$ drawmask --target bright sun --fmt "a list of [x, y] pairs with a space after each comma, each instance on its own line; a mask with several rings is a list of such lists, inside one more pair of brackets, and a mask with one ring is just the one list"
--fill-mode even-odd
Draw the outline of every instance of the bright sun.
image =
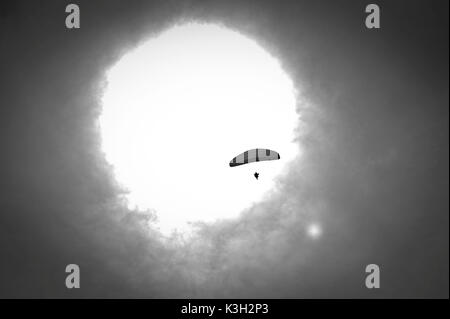
[[[297, 155], [298, 147], [294, 140], [294, 132], [297, 121], [295, 89], [291, 80], [282, 69], [278, 61], [252, 40], [235, 31], [213, 24], [188, 23], [174, 27], [147, 41], [121, 58], [107, 73], [107, 87], [102, 100], [103, 107], [100, 122], [102, 145], [107, 161], [113, 165], [116, 178], [128, 191], [126, 197], [130, 208], [154, 210], [157, 214], [161, 231], [167, 233], [175, 229], [184, 230], [188, 222], [210, 222], [218, 219], [234, 217], [244, 210], [262, 199], [264, 194], [275, 187], [275, 178], [281, 174], [287, 163]], [[277, 161], [253, 163], [236, 167], [229, 167], [229, 161], [241, 152], [254, 148], [267, 148], [277, 151], [282, 157]], [[257, 171], [260, 176], [257, 181], [252, 174]]]

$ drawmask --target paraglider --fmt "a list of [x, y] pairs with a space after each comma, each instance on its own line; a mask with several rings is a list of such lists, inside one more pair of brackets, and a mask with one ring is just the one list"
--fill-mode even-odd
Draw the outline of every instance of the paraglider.
[[[275, 160], [281, 159], [279, 153], [269, 149], [260, 149], [252, 149], [244, 152], [238, 155], [232, 159], [229, 164], [231, 168], [233, 167], [250, 163], [255, 162]], [[258, 180], [260, 174], [256, 171], [253, 176]]]
[[256, 148], [258, 149], [252, 149], [244, 152], [238, 155], [232, 159], [229, 164], [231, 168], [232, 167], [233, 167], [250, 163], [255, 162], [263, 161], [276, 160], [280, 159], [280, 157], [279, 153], [269, 149], [260, 149]]

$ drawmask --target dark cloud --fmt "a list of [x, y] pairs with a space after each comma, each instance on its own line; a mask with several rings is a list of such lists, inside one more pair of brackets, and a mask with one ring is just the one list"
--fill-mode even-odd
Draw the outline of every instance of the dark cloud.
[[[0, 296], [5, 297], [331, 297], [448, 297], [448, 25], [448, 1], [428, 3], [412, 1], [378, 2], [382, 10], [382, 30], [368, 30], [364, 26], [364, 4], [358, 1], [271, 2], [253, 1], [77, 1], [81, 8], [82, 29], [69, 31], [64, 28], [65, 2], [47, 1], [9, 1], [0, 5], [0, 38], [3, 45], [0, 55], [1, 146], [2, 150], [0, 212]], [[99, 150], [99, 134], [96, 124], [105, 71], [128, 49], [174, 23], [191, 19], [221, 23], [255, 39], [280, 60], [299, 90], [298, 112], [301, 116], [297, 136], [303, 154], [292, 166], [287, 177], [278, 182], [279, 191], [242, 214], [241, 218], [208, 225], [197, 224], [198, 232], [189, 240], [178, 237], [164, 239], [147, 225], [154, 215], [128, 211], [117, 197], [121, 192]], [[373, 291], [364, 288], [365, 266], [371, 263], [380, 265], [382, 272], [382, 289]], [[70, 263], [81, 265], [82, 289], [69, 291], [64, 287], [65, 266]], [[310, 222], [319, 220], [324, 229], [323, 236], [317, 240], [306, 237], [305, 229]]]

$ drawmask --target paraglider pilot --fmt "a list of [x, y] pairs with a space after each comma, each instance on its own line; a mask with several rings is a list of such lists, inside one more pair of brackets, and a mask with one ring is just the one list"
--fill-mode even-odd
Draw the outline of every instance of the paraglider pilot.
[[259, 174], [260, 173], [256, 172], [255, 171], [254, 176], [258, 181]]

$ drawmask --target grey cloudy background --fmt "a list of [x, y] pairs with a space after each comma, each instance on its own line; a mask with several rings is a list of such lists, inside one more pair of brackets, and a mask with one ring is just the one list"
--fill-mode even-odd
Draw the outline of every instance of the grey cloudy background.
[[[375, 1], [381, 8], [381, 30], [367, 30], [364, 25], [366, 1], [73, 1], [81, 7], [81, 29], [68, 31], [65, 27], [65, 7], [70, 1], [0, 1], [0, 297], [139, 297], [158, 298], [175, 297], [368, 298], [429, 297], [449, 298], [449, 160], [448, 1]], [[158, 234], [145, 226], [150, 216], [127, 211], [116, 197], [121, 192], [99, 150], [99, 133], [96, 124], [105, 72], [122, 54], [150, 36], [177, 22], [191, 19], [220, 23], [252, 37], [279, 59], [301, 92], [297, 111], [303, 116], [298, 131], [298, 142], [304, 150], [304, 157], [292, 165], [288, 179], [279, 182], [282, 191], [244, 213], [241, 218], [212, 225], [198, 225], [198, 235], [191, 241], [161, 241]], [[364, 287], [365, 265], [376, 262], [381, 268], [381, 289], [369, 290]], [[76, 262], [81, 268], [81, 289], [65, 289], [65, 265]], [[305, 237], [304, 227], [312, 220], [319, 220], [325, 229], [319, 241]]]

